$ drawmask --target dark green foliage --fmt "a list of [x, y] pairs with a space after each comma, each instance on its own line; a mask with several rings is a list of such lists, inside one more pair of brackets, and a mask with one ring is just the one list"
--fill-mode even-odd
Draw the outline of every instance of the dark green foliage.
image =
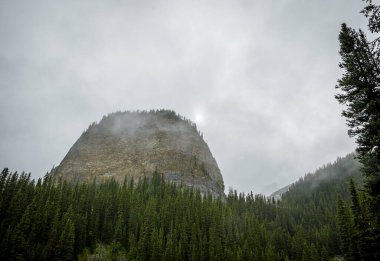
[[341, 115], [346, 116], [350, 136], [356, 137], [358, 157], [363, 164], [363, 173], [366, 177], [366, 186], [370, 196], [377, 198], [380, 190], [380, 121], [380, 62], [375, 57], [379, 51], [376, 47], [377, 45], [370, 44], [361, 30], [357, 32], [343, 24], [341, 30], [339, 37], [341, 50], [340, 51], [342, 59], [340, 67], [347, 70], [338, 83], [337, 88], [340, 88], [343, 92], [335, 96], [339, 102], [348, 105]]
[[340, 248], [341, 246], [342, 253], [349, 253], [353, 246], [352, 237], [351, 239], [352, 231], [352, 224], [351, 220], [352, 218], [350, 213], [347, 207], [343, 201], [342, 200], [340, 196], [339, 196], [337, 201], [338, 207], [338, 222], [339, 234], [341, 239], [341, 243]]
[[[356, 138], [358, 158], [363, 165], [362, 172], [365, 178], [362, 199], [359, 196], [352, 182], [351, 187], [352, 204], [351, 208], [354, 227], [352, 232], [355, 233], [353, 240], [357, 240], [358, 245], [356, 249], [351, 248], [351, 255], [347, 254], [348, 258], [357, 259], [380, 259], [380, 38], [378, 34], [380, 30], [380, 5], [374, 4], [372, 0], [365, 0], [367, 5], [362, 12], [368, 19], [368, 27], [372, 40], [368, 40], [362, 29], [357, 31], [343, 24], [339, 36], [341, 61], [340, 66], [344, 71], [342, 78], [338, 82], [337, 88], [342, 92], [336, 95], [336, 99], [342, 104], [346, 105], [345, 109], [342, 114], [346, 119], [349, 135]], [[349, 239], [344, 239], [345, 245]]]
[[[0, 254], [0, 260], [82, 260], [101, 258], [111, 260], [125, 259], [132, 260], [314, 260], [328, 259], [341, 253], [335, 222], [336, 208], [336, 194], [340, 193], [346, 202], [349, 196], [347, 174], [358, 168], [351, 155], [317, 171], [315, 175], [309, 174], [290, 188], [281, 201], [270, 200], [261, 195], [246, 195], [231, 191], [225, 199], [214, 199], [210, 196], [203, 196], [198, 192], [186, 187], [180, 187], [166, 183], [157, 172], [151, 180], [147, 179], [136, 184], [125, 182], [121, 185], [113, 180], [99, 184], [95, 182], [79, 184], [60, 181], [56, 182], [49, 176], [34, 184], [29, 175], [12, 173], [5, 169], [0, 178], [1, 185]], [[351, 213], [346, 207], [346, 212]]]
[[[345, 253], [345, 249], [340, 246], [338, 225], [340, 221], [336, 219], [337, 212], [342, 210], [342, 206], [344, 202], [348, 202], [350, 198], [349, 183], [350, 178], [361, 184], [362, 180], [360, 170], [360, 165], [352, 153], [343, 158], [339, 158], [334, 164], [329, 164], [319, 169], [313, 174], [307, 174], [288, 189], [290, 190], [282, 196], [282, 200], [278, 205], [282, 207], [289, 212], [291, 219], [282, 218], [282, 227], [286, 229], [291, 237], [290, 242], [291, 254], [287, 254], [291, 260], [296, 259], [301, 260], [308, 250], [304, 248], [305, 244], [313, 243], [319, 255], [324, 258]], [[310, 248], [309, 251], [314, 251], [309, 244]], [[299, 224], [295, 226], [292, 224]]]

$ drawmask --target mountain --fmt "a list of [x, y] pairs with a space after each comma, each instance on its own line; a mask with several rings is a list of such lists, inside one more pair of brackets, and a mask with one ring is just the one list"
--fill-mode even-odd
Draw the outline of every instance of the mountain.
[[302, 177], [296, 182], [288, 185], [272, 193], [269, 197], [271, 198], [280, 199], [284, 196], [286, 196], [286, 193], [293, 194], [300, 190], [305, 190], [305, 193], [310, 194], [314, 192], [319, 188], [328, 184], [339, 186], [343, 183], [347, 183], [351, 177], [358, 183], [362, 183], [362, 176], [360, 170], [360, 165], [359, 161], [355, 157], [355, 153], [352, 153], [342, 158], [338, 156], [337, 160], [333, 163], [329, 163], [316, 170], [314, 173], [308, 173], [303, 177]]
[[212, 155], [207, 144], [203, 139], [202, 135], [197, 129], [195, 124], [172, 111], [166, 110], [151, 110], [153, 111], [116, 112], [104, 117], [99, 123], [93, 123], [79, 138], [71, 148], [58, 167], [52, 170], [51, 174], [56, 177], [76, 181], [92, 181], [95, 177], [98, 182], [113, 178], [121, 183], [126, 179], [140, 180], [145, 177], [150, 178], [156, 172], [162, 175], [164, 179], [174, 183], [182, 183], [200, 190], [204, 194], [210, 192], [214, 195], [224, 195], [224, 182], [216, 161]]
[[360, 170], [361, 166], [356, 158], [354, 152], [342, 158], [338, 158], [335, 162], [325, 165], [318, 169], [313, 173], [309, 173], [302, 177], [296, 182], [282, 190], [281, 200], [277, 201], [279, 207], [289, 211], [293, 224], [297, 224], [295, 235], [299, 233], [300, 235], [304, 234], [310, 236], [315, 245], [323, 243], [328, 248], [328, 252], [333, 253], [338, 256], [345, 255], [340, 244], [340, 238], [337, 220], [338, 208], [338, 197], [349, 204], [351, 196], [349, 187], [350, 179], [353, 179], [359, 188], [362, 186], [363, 178]]

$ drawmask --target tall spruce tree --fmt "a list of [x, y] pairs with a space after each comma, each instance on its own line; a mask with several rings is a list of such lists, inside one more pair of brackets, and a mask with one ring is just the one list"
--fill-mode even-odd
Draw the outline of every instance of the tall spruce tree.
[[380, 31], [380, 5], [374, 4], [372, 0], [364, 0], [368, 5], [361, 11], [368, 19], [368, 27], [372, 40], [368, 40], [365, 34], [362, 30], [355, 30], [342, 23], [340, 35], [339, 33], [340, 49], [340, 53], [342, 60], [340, 66], [344, 71], [342, 78], [338, 80], [337, 88], [342, 91], [335, 96], [338, 101], [346, 106], [342, 114], [346, 119], [349, 128], [348, 132], [349, 136], [356, 138], [357, 147], [356, 151], [359, 159], [363, 166], [362, 172], [365, 178], [364, 183], [365, 191], [368, 202], [362, 202], [369, 205], [371, 220], [364, 229], [369, 233], [371, 253], [372, 258], [380, 258], [380, 166], [380, 38], [378, 34]]

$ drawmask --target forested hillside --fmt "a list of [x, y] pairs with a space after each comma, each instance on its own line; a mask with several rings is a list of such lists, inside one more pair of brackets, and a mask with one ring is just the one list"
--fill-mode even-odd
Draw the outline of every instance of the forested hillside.
[[355, 154], [353, 153], [342, 158], [338, 158], [334, 163], [330, 163], [318, 169], [313, 173], [309, 173], [299, 179], [298, 181], [291, 185], [286, 193], [282, 194], [282, 205], [304, 205], [312, 202], [319, 206], [326, 206], [331, 207], [330, 203], [336, 201], [337, 194], [345, 199], [349, 199], [350, 195], [348, 183], [351, 177], [359, 186], [362, 182], [362, 176], [360, 170], [360, 164], [355, 158]]
[[353, 160], [352, 154], [320, 169], [314, 174], [308, 174], [292, 186], [281, 201], [269, 200], [261, 195], [248, 194], [244, 195], [231, 190], [225, 198], [202, 197], [200, 193], [189, 188], [166, 183], [158, 172], [151, 180], [147, 179], [139, 183], [127, 182], [120, 184], [113, 180], [102, 183], [69, 183], [65, 181], [56, 181], [49, 177], [35, 181], [26, 174], [11, 173], [6, 168], [2, 171], [0, 179], [0, 260], [87, 260], [91, 258], [117, 260], [121, 258], [128, 260], [326, 260], [342, 254], [335, 220], [337, 195], [341, 194], [343, 199], [349, 200], [348, 183], [349, 176], [357, 177], [357, 162]]
[[[360, 164], [355, 158], [355, 154], [350, 154], [343, 158], [338, 158], [334, 163], [325, 165], [317, 170], [313, 173], [309, 173], [290, 186], [289, 191], [282, 195], [282, 200], [279, 205], [290, 210], [289, 214], [294, 224], [297, 224], [298, 232], [308, 237], [316, 236], [325, 247], [341, 257], [345, 255], [340, 242], [341, 240], [339, 232], [337, 215], [338, 209], [338, 198], [342, 198], [346, 203], [351, 199], [349, 185], [351, 178], [359, 187], [362, 183], [362, 176], [360, 170]], [[302, 244], [307, 245], [307, 240]]]

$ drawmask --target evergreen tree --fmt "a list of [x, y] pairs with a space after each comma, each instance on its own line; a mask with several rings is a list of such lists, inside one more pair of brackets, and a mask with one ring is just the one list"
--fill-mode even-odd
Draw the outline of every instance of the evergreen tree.
[[72, 223], [71, 219], [67, 213], [66, 212], [66, 217], [64, 220], [65, 222], [63, 230], [57, 243], [57, 246], [56, 253], [57, 251], [56, 260], [68, 261], [73, 259], [74, 255], [75, 230], [73, 222]]
[[[347, 120], [347, 124], [349, 128], [349, 135], [356, 138], [358, 155], [364, 166], [363, 172], [366, 177], [366, 184], [369, 194], [374, 197], [378, 196], [380, 189], [380, 176], [379, 172], [380, 146], [380, 86], [379, 37], [370, 43], [362, 30], [356, 31], [343, 23], [339, 37], [340, 45], [340, 54], [342, 58], [340, 65], [345, 71], [337, 86], [342, 92], [336, 95], [336, 99], [341, 103], [347, 105], [342, 114]], [[380, 25], [380, 17], [373, 16], [372, 26], [377, 30]], [[376, 6], [377, 14], [380, 7]]]
[[353, 233], [352, 228], [352, 224], [350, 212], [340, 196], [339, 196], [337, 201], [338, 207], [338, 224], [340, 237], [341, 247], [341, 251], [346, 257], [351, 251], [351, 241], [352, 243], [351, 237]]
[[[343, 24], [339, 35], [340, 47], [340, 53], [342, 60], [340, 67], [345, 70], [342, 77], [338, 82], [336, 88], [340, 89], [342, 93], [337, 94], [336, 98], [341, 104], [345, 104], [346, 107], [342, 114], [346, 119], [349, 128], [348, 135], [356, 138], [358, 157], [363, 165], [362, 171], [365, 178], [364, 184], [368, 198], [369, 207], [372, 221], [370, 222], [371, 226], [368, 231], [371, 235], [366, 236], [371, 239], [368, 243], [369, 245], [366, 252], [374, 259], [380, 259], [380, 38], [377, 34], [380, 30], [380, 6], [373, 3], [373, 0], [365, 0], [367, 5], [362, 12], [369, 20], [368, 29], [373, 34], [374, 40], [369, 41], [362, 30], [357, 31]], [[354, 204], [358, 206], [358, 201]]]

